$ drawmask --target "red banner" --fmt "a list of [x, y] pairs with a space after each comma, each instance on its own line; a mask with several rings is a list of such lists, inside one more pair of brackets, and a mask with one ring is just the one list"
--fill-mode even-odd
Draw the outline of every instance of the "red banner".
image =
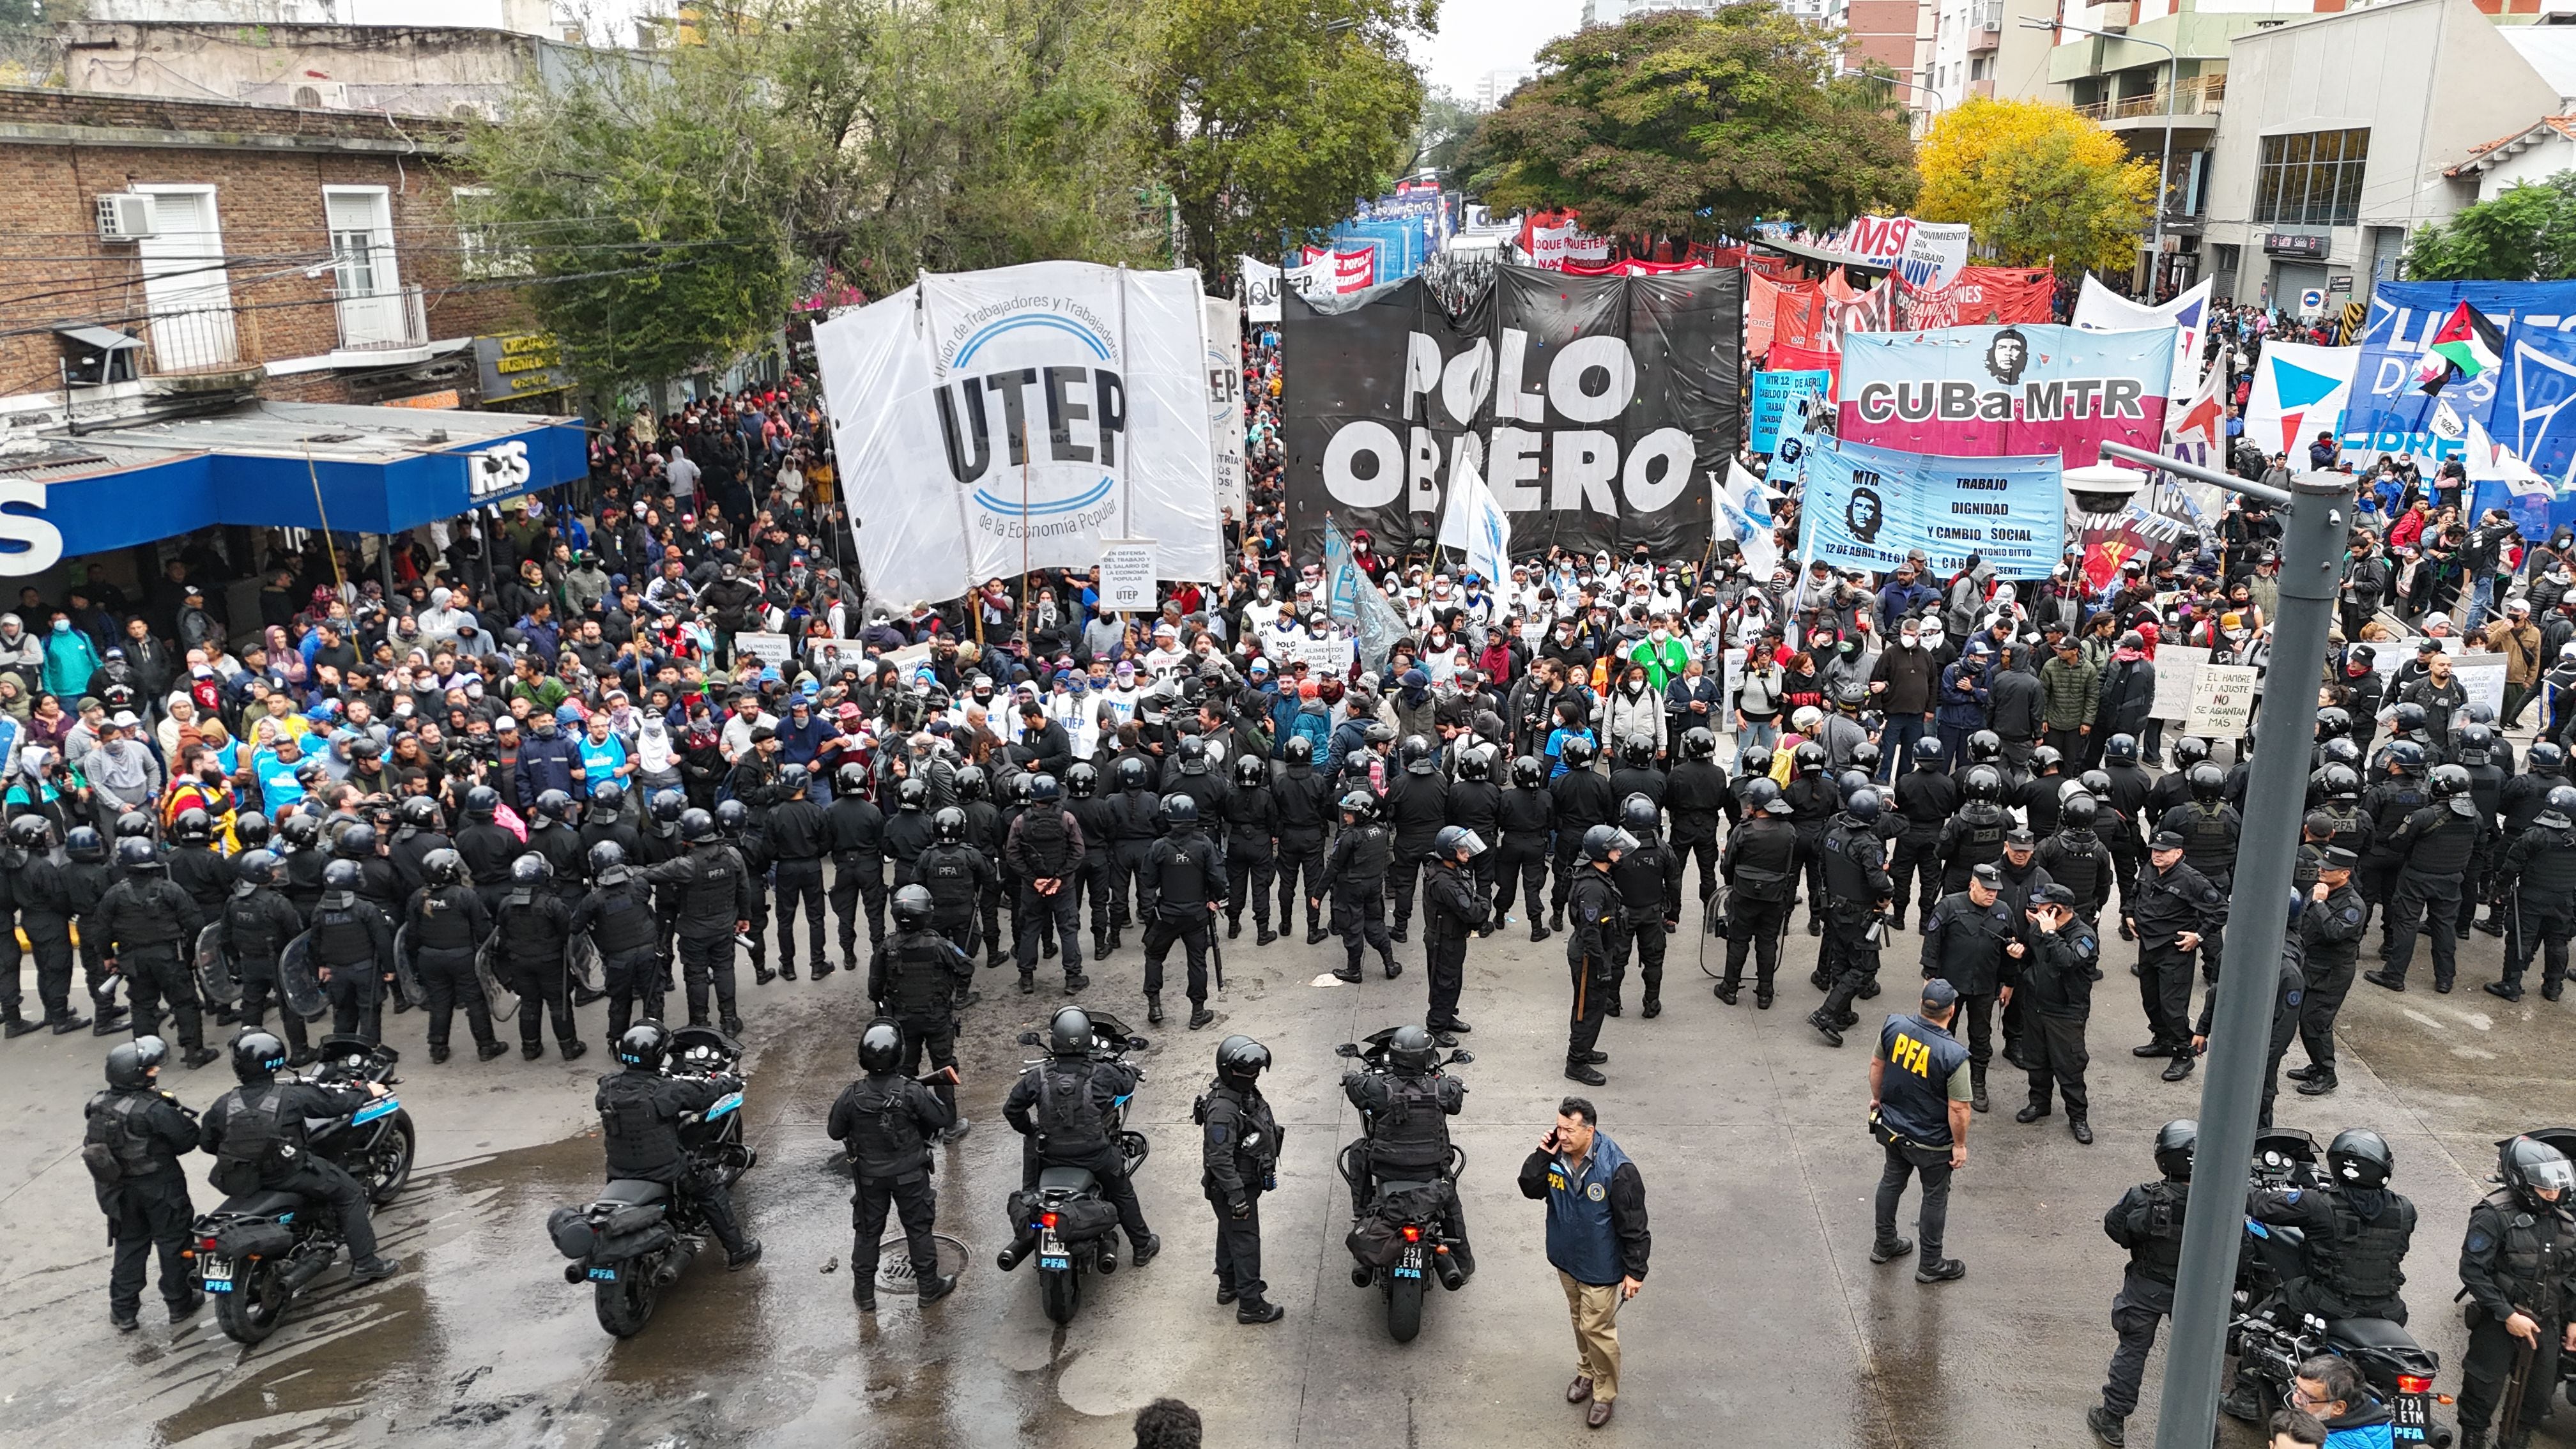
[[2054, 279], [2050, 270], [2041, 268], [1991, 267], [1966, 267], [1949, 287], [1933, 290], [1918, 290], [1896, 278], [1899, 290], [1895, 300], [1896, 326], [1905, 331], [1965, 325], [1999, 325], [2045, 323], [2053, 320]]

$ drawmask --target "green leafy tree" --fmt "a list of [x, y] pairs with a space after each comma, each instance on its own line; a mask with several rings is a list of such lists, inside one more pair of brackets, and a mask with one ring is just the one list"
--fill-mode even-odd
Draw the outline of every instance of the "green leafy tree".
[[1232, 272], [1236, 254], [1272, 255], [1284, 233], [1319, 233], [1349, 215], [1358, 199], [1379, 194], [1413, 151], [1423, 85], [1405, 56], [1406, 39], [1431, 33], [1439, 0], [1306, 0], [1292, 8], [1270, 0], [1168, 0], [1161, 8], [1143, 75], [1148, 165], [1171, 193], [1184, 231], [1186, 255], [1208, 278]]
[[2404, 257], [2405, 276], [2415, 280], [2550, 280], [2576, 277], [2576, 171], [2562, 171], [2541, 182], [2514, 185], [2494, 197], [2463, 209], [2447, 223], [2426, 226], [2414, 233]]
[[1540, 75], [1482, 121], [1466, 151], [1474, 187], [1496, 208], [1576, 208], [1593, 234], [1708, 237], [1741, 230], [1756, 218], [1793, 219], [1817, 227], [1839, 225], [1855, 214], [1903, 208], [1914, 199], [1916, 176], [1906, 122], [1864, 77], [1835, 77], [1840, 36], [1787, 15], [1769, 0], [1738, 0], [1707, 16], [1669, 10], [1577, 32], [1539, 50]]
[[1414, 138], [1412, 159], [1404, 169], [1409, 173], [1426, 168], [1446, 173], [1456, 165], [1460, 153], [1477, 126], [1481, 113], [1445, 88], [1435, 87], [1425, 96]]

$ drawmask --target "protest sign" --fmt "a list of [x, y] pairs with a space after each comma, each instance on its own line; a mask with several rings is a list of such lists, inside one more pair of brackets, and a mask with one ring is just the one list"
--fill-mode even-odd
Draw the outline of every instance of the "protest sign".
[[1130, 541], [1105, 545], [1100, 554], [1099, 607], [1104, 612], [1152, 613], [1158, 605], [1153, 543]]
[[1764, 456], [1776, 452], [1783, 424], [1784, 412], [1793, 399], [1822, 397], [1831, 390], [1831, 373], [1820, 369], [1789, 371], [1761, 371], [1753, 373], [1749, 439], [1750, 451]]
[[732, 646], [737, 656], [747, 654], [758, 658], [768, 665], [786, 671], [793, 656], [793, 642], [786, 634], [754, 631], [737, 631], [732, 636]]
[[2153, 661], [2155, 672], [2150, 716], [2157, 719], [2179, 721], [2188, 718], [2198, 675], [2211, 651], [2202, 647], [2163, 644], [2157, 648]]
[[2213, 741], [2234, 740], [2244, 736], [2257, 696], [2259, 671], [2255, 666], [2204, 664], [2195, 672], [2190, 702], [2185, 718], [2185, 733]]

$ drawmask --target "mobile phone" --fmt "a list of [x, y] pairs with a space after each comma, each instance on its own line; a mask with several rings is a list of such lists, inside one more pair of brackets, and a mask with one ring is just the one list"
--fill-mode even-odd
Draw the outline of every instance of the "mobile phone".
[[1559, 1141], [1559, 1132], [1557, 1128], [1552, 1127], [1543, 1143], [1544, 1149], [1551, 1152], [1557, 1150]]

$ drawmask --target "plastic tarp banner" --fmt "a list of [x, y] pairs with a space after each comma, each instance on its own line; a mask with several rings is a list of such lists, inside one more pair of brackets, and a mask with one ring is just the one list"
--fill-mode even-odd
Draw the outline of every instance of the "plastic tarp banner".
[[1247, 255], [1238, 255], [1238, 267], [1242, 280], [1242, 301], [1250, 321], [1275, 323], [1280, 320], [1279, 299], [1284, 286], [1283, 268]]
[[1238, 519], [1246, 517], [1246, 431], [1243, 389], [1242, 336], [1242, 308], [1230, 298], [1203, 298], [1205, 358], [1214, 490], [1218, 504], [1231, 508]]
[[2044, 324], [2053, 320], [2055, 285], [2053, 273], [2047, 268], [1965, 267], [1947, 287], [1921, 289], [1900, 279], [1894, 302], [1896, 326], [1907, 331], [1964, 325]]
[[1213, 579], [1221, 565], [1221, 521], [1212, 474], [1204, 312], [1195, 271], [1141, 272], [1070, 262], [1048, 262], [977, 273], [924, 276], [908, 291], [816, 325], [815, 348], [870, 592], [894, 601], [950, 599], [983, 580], [1041, 567], [1090, 567], [1108, 539], [1151, 539], [1161, 578]]
[[[2439, 435], [2432, 426], [2437, 404], [2447, 402], [2461, 418], [2486, 423], [2492, 436], [2549, 477], [2564, 477], [2576, 448], [2576, 418], [2567, 418], [2561, 428], [2536, 432], [2490, 415], [2500, 390], [2523, 373], [2517, 339], [2548, 348], [2538, 335], [2576, 332], [2576, 281], [2540, 282], [2391, 282], [2378, 284], [2371, 297], [2342, 438], [2347, 455], [2366, 462], [2383, 453], [2411, 452], [2418, 458], [2465, 458], [2464, 439]], [[2435, 396], [2421, 392], [2414, 375], [2432, 338], [2465, 300], [2505, 334], [2505, 364]]]
[[1287, 505], [1295, 547], [1317, 549], [1328, 512], [1348, 528], [1369, 528], [1381, 546], [1434, 535], [1451, 467], [1465, 449], [1512, 523], [1511, 553], [1517, 558], [1555, 546], [1645, 550], [1661, 559], [1698, 556], [1710, 539], [1711, 489], [1742, 434], [1738, 365], [1742, 273], [1711, 268], [1655, 277], [1576, 277], [1503, 265], [1490, 288], [1459, 315], [1446, 313], [1417, 279], [1378, 290], [1337, 311], [1285, 299], [1282, 344], [1291, 362], [1283, 398]]
[[2176, 339], [2173, 368], [2167, 396], [2176, 402], [2188, 402], [2198, 390], [2214, 280], [2205, 280], [2165, 303], [2151, 307], [2119, 296], [2088, 273], [2083, 280], [2071, 323], [2084, 331], [2112, 332], [2174, 328]]
[[2288, 453], [2294, 470], [2308, 467], [2306, 443], [2318, 433], [2338, 434], [2362, 352], [2360, 348], [2315, 346], [2267, 340], [2257, 360], [2244, 416], [2245, 436], [2266, 455]]
[[1842, 567], [1886, 571], [1903, 562], [1911, 550], [1922, 549], [1935, 577], [1958, 572], [1971, 554], [1993, 564], [2007, 578], [2045, 574], [2059, 557], [2065, 524], [2061, 468], [2055, 455], [1948, 457], [1909, 453], [1845, 442], [1810, 449], [1806, 459], [1805, 518], [1810, 556]]
[[1978, 457], [2056, 453], [2069, 468], [2099, 463], [2099, 443], [2113, 440], [2150, 452], [2160, 452], [2176, 331], [2171, 326], [2132, 332], [2089, 332], [2054, 324], [2023, 327], [1962, 327], [1921, 334], [1852, 334], [1845, 336], [1839, 380], [1839, 436], [1849, 442], [1941, 456]]

